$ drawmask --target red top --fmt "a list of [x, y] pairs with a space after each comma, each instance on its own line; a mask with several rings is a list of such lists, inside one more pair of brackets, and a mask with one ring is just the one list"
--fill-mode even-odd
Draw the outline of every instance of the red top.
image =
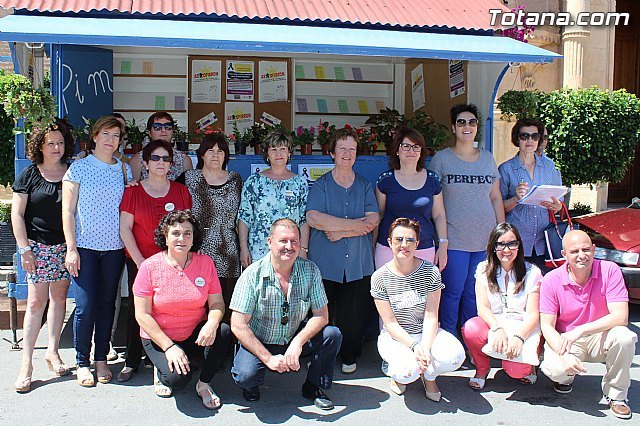
[[120, 206], [120, 211], [128, 212], [133, 215], [134, 221], [132, 231], [137, 244], [138, 248], [145, 259], [161, 251], [154, 241], [154, 232], [162, 218], [168, 213], [172, 211], [179, 210], [191, 209], [192, 205], [192, 200], [188, 189], [182, 184], [170, 181], [170, 187], [166, 196], [158, 198], [154, 198], [147, 193], [141, 184], [126, 188]]
[[[198, 324], [206, 319], [207, 312], [206, 308], [208, 295], [221, 293], [221, 288], [214, 262], [209, 256], [197, 253], [192, 253], [192, 261], [182, 273], [168, 263], [164, 253], [159, 253], [143, 261], [136, 277], [133, 289], [133, 294], [138, 297], [152, 298], [152, 316], [165, 334], [174, 341], [180, 342], [186, 340], [193, 332]], [[141, 327], [140, 332], [141, 338], [150, 339], [147, 334]]]

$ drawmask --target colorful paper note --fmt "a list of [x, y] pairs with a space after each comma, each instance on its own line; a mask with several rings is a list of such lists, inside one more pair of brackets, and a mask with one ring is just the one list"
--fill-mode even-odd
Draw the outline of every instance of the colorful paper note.
[[345, 76], [344, 69], [343, 67], [334, 67], [335, 79], [338, 80], [345, 80]]
[[318, 111], [322, 113], [326, 113], [328, 112], [327, 101], [324, 99], [317, 99], [317, 103]]
[[317, 79], [326, 79], [324, 67], [322, 66], [314, 66], [314, 71], [316, 80]]
[[305, 71], [303, 66], [301, 65], [296, 65], [295, 68], [295, 75], [296, 79], [304, 79], [305, 77]]
[[296, 99], [298, 112], [308, 112], [308, 109], [307, 102], [306, 98], [298, 98]]
[[155, 96], [155, 109], [160, 111], [166, 109], [166, 100], [165, 96]]
[[368, 114], [369, 112], [368, 108], [368, 104], [366, 100], [358, 100], [357, 102], [360, 113], [364, 114]]
[[153, 62], [151, 61], [143, 61], [142, 74], [147, 75], [153, 74]]
[[376, 109], [379, 114], [385, 107], [385, 106], [384, 102], [380, 100], [376, 100], [375, 103]]
[[352, 69], [353, 79], [357, 81], [362, 81], [363, 79], [362, 71], [360, 67], [352, 67]]
[[131, 72], [131, 61], [122, 61], [121, 64], [120, 73], [123, 74], [130, 74]]
[[342, 113], [348, 113], [349, 111], [347, 100], [343, 99], [338, 99], [338, 104], [339, 112]]
[[185, 110], [185, 97], [183, 96], [175, 96], [174, 99], [174, 109], [177, 110]]

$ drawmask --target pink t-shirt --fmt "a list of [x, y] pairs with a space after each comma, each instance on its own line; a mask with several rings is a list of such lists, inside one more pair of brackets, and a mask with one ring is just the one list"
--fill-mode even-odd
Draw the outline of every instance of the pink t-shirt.
[[[191, 335], [198, 324], [207, 318], [206, 307], [208, 295], [221, 293], [221, 287], [213, 260], [208, 255], [193, 253], [192, 261], [187, 267], [182, 274], [167, 262], [163, 252], [150, 256], [141, 264], [133, 286], [133, 295], [140, 297], [152, 297], [152, 310], [151, 314], [165, 334], [174, 341], [184, 341]], [[150, 338], [141, 327], [140, 336], [146, 339]]]
[[593, 264], [591, 277], [583, 287], [579, 285], [569, 277], [568, 263], [550, 272], [543, 278], [540, 293], [540, 313], [546, 314], [557, 315], [556, 330], [561, 333], [572, 330], [578, 326], [592, 322], [609, 314], [607, 303], [618, 302], [628, 302], [628, 294], [620, 268], [614, 262], [595, 260]]

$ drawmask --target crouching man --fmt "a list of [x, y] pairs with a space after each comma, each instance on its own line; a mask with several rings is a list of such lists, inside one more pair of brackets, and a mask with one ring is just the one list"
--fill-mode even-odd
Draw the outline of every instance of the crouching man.
[[606, 364], [606, 373], [602, 380], [602, 391], [614, 416], [626, 419], [631, 418], [632, 412], [626, 401], [630, 382], [630, 368], [635, 352], [636, 334], [628, 329], [628, 293], [619, 267], [614, 262], [594, 260], [595, 246], [584, 231], [570, 231], [563, 239], [563, 254], [567, 261], [565, 265], [547, 274], [542, 281], [540, 296], [540, 316], [542, 332], [546, 341], [541, 369], [554, 383], [555, 391], [562, 394], [571, 393], [575, 375], [587, 372], [583, 362], [601, 362]]

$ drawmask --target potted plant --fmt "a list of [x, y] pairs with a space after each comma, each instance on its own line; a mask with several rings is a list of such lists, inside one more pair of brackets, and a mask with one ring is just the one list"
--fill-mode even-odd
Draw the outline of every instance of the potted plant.
[[249, 130], [250, 134], [248, 137], [250, 138], [249, 143], [254, 149], [254, 152], [256, 155], [260, 155], [262, 146], [261, 145], [263, 141], [271, 129], [261, 122], [255, 122]]
[[128, 153], [135, 154], [142, 150], [143, 142], [146, 136], [146, 131], [142, 130], [136, 122], [134, 117], [130, 119], [132, 120], [126, 121], [126, 142], [125, 146], [129, 146], [131, 147]]
[[445, 125], [435, 122], [434, 118], [428, 114], [422, 111], [417, 111], [414, 116], [408, 119], [405, 124], [406, 126], [419, 132], [423, 137], [427, 146], [428, 155], [434, 155], [436, 151], [446, 146], [451, 137], [451, 132]]
[[377, 149], [378, 145], [378, 137], [376, 133], [368, 129], [364, 128], [359, 128], [355, 130], [358, 137], [358, 155], [373, 155]]
[[312, 145], [315, 139], [315, 127], [306, 128], [302, 126], [298, 126], [292, 134], [294, 142], [294, 144], [300, 146], [302, 155], [312, 155]]
[[336, 129], [336, 125], [330, 125], [329, 122], [323, 122], [321, 120], [316, 130], [317, 131], [316, 136], [317, 140], [321, 147], [322, 155], [329, 155], [329, 144], [330, 138], [332, 134]]
[[176, 149], [179, 151], [185, 152], [189, 151], [189, 146], [191, 139], [190, 135], [175, 124], [173, 131], [173, 140], [175, 143]]
[[384, 145], [387, 150], [391, 148], [393, 137], [393, 132], [399, 127], [407, 123], [406, 117], [394, 109], [385, 108], [377, 114], [371, 114], [364, 124], [370, 126], [371, 131], [375, 132], [378, 137], [379, 142]]
[[34, 88], [31, 81], [25, 76], [18, 74], [8, 74], [0, 70], [0, 100], [7, 115], [12, 118], [15, 125], [20, 118], [26, 121], [24, 129], [16, 126], [14, 129], [14, 134], [24, 133], [29, 133], [30, 129], [29, 123], [40, 123], [45, 126], [53, 123], [57, 113], [57, 108], [56, 99], [50, 93], [47, 87]]
[[237, 122], [234, 120], [233, 129], [233, 133], [229, 137], [234, 143], [235, 154], [239, 154], [244, 155], [246, 154], [246, 149], [245, 138], [243, 134], [239, 130], [237, 126]]
[[524, 118], [540, 118], [539, 105], [545, 93], [538, 90], [509, 90], [500, 97], [497, 103], [497, 107], [501, 112], [501, 119], [508, 122], [513, 118], [516, 120]]
[[92, 149], [92, 143], [91, 136], [92, 128], [96, 120], [92, 118], [87, 118], [82, 115], [82, 119], [85, 125], [76, 127], [73, 131], [74, 140], [79, 146], [79, 151], [87, 151]]

